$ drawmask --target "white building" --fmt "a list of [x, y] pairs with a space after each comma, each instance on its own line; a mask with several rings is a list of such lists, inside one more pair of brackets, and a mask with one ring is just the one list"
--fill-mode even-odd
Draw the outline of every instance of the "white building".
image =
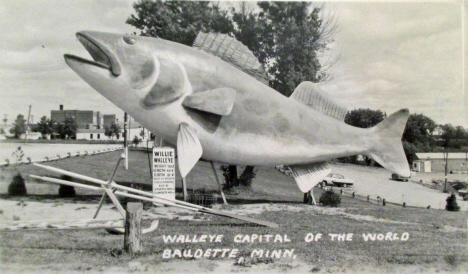
[[105, 129], [77, 129], [76, 138], [78, 140], [82, 139], [89, 140], [109, 140], [109, 137], [105, 135]]

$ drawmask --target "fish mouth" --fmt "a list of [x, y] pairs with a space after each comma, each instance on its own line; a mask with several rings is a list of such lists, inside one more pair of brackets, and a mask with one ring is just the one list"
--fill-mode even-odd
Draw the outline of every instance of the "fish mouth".
[[92, 35], [85, 32], [78, 32], [76, 35], [77, 38], [85, 48], [94, 60], [89, 60], [84, 58], [68, 54], [65, 54], [65, 59], [74, 60], [83, 63], [103, 68], [108, 70], [115, 76], [119, 76], [121, 73], [121, 67], [116, 56], [101, 42], [96, 38], [95, 39]]

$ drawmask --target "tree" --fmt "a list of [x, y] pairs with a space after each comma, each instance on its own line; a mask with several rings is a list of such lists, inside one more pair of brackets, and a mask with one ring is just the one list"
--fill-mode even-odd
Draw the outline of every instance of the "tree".
[[213, 5], [211, 2], [197, 1], [140, 1], [133, 4], [136, 14], [132, 15], [125, 22], [141, 30], [141, 36], [147, 36], [158, 37], [187, 45], [191, 45], [199, 31], [208, 32], [232, 33], [233, 29], [233, 25], [232, 21], [228, 15], [228, 11], [221, 10], [217, 5]]
[[335, 193], [333, 190], [329, 189], [321, 194], [319, 201], [321, 203], [325, 206], [336, 207], [338, 207], [339, 206], [341, 202], [341, 198], [339, 194]]
[[57, 127], [57, 131], [61, 138], [63, 139], [67, 138], [65, 139], [75, 138], [76, 136], [77, 129], [77, 125], [76, 121], [72, 118], [67, 116], [63, 123], [59, 123]]
[[333, 41], [332, 36], [337, 27], [329, 20], [320, 17], [321, 7], [311, 7], [311, 2], [259, 2], [258, 6], [262, 10], [258, 13], [250, 12], [241, 7], [240, 12], [234, 12], [233, 19], [238, 27], [235, 32], [236, 38], [247, 46], [259, 57], [259, 61], [267, 68], [270, 80], [270, 86], [286, 96], [291, 94], [297, 85], [304, 81], [320, 82], [327, 79], [328, 75], [323, 69], [318, 55], [327, 50], [327, 45]]
[[137, 135], [135, 135], [132, 142], [135, 146], [138, 146], [140, 144], [141, 140]]
[[16, 119], [14, 123], [12, 128], [10, 129], [10, 133], [14, 134], [15, 136], [15, 138], [20, 138], [21, 134], [24, 134], [26, 131], [26, 122], [23, 115], [21, 114], [19, 114]]
[[[386, 118], [386, 114], [380, 110], [363, 109], [362, 108], [350, 111], [349, 111], [345, 117], [345, 123], [356, 127], [363, 128], [369, 128], [375, 126]], [[361, 162], [358, 161], [358, 156], [351, 156], [349, 157], [344, 157], [345, 161], [357, 164]], [[366, 156], [362, 156], [364, 157], [364, 161], [367, 165], [371, 165], [375, 163], [372, 158]]]
[[436, 145], [436, 142], [433, 134], [437, 127], [437, 124], [430, 118], [422, 114], [411, 114], [408, 119], [402, 138], [404, 150], [408, 161], [411, 165], [415, 157], [415, 152], [428, 152], [433, 150]]
[[450, 148], [461, 149], [461, 143], [453, 139], [457, 139], [457, 133], [458, 133], [456, 129], [453, 125], [449, 124], [444, 124], [446, 125], [440, 125], [439, 127], [442, 132], [441, 137], [443, 141], [442, 146], [447, 150]]
[[44, 137], [53, 133], [54, 131], [54, 125], [53, 121], [49, 119], [45, 116], [43, 116], [40, 120], [40, 121], [37, 125], [37, 131], [41, 133], [43, 137]]
[[455, 194], [452, 193], [446, 200], [446, 207], [445, 207], [447, 211], [459, 211], [460, 209], [456, 201], [456, 197]]
[[112, 140], [115, 135], [118, 140], [120, 138], [120, 134], [121, 130], [119, 125], [114, 122], [108, 127], [107, 125], [105, 128], [105, 135], [109, 137]]
[[345, 118], [345, 123], [346, 123], [353, 126], [361, 128], [369, 128], [375, 126], [386, 118], [386, 114], [379, 110], [363, 109], [362, 108], [348, 112]]
[[457, 148], [458, 146], [460, 150], [464, 146], [468, 146], [468, 132], [465, 128], [461, 126], [457, 126], [456, 128], [455, 126], [455, 131], [454, 136], [457, 140]]
[[25, 186], [25, 181], [21, 174], [18, 171], [17, 175], [14, 176], [12, 182], [9, 184], [8, 189], [8, 194], [11, 196], [25, 196], [27, 193], [26, 184]]

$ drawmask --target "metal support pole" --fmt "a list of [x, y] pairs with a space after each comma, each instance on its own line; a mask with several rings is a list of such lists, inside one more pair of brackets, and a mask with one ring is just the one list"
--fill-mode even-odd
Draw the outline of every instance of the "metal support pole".
[[107, 193], [104, 193], [101, 198], [97, 209], [93, 217], [93, 219], [97, 219], [95, 218], [97, 217], [100, 210], [105, 200], [106, 194]]
[[127, 116], [128, 116], [126, 112], [124, 114], [124, 152], [126, 157], [125, 158], [125, 169], [128, 170], [128, 140], [127, 123]]
[[186, 201], [187, 201], [188, 197], [186, 183], [186, 179], [184, 176], [182, 179], [183, 195], [183, 200]]
[[316, 205], [316, 201], [313, 194], [313, 187], [309, 192], [311, 200], [312, 200], [312, 204], [315, 205]]
[[[108, 184], [109, 186], [112, 182], [118, 168], [120, 164], [121, 160], [126, 158], [125, 155], [126, 154], [121, 154], [121, 155], [108, 182]], [[94, 220], [97, 217], [100, 210], [105, 200], [106, 195], [106, 191], [102, 196], [96, 212], [95, 211], [95, 215], [93, 217]]]
[[228, 204], [226, 200], [225, 196], [220, 183], [216, 170], [214, 166], [214, 163], [211, 161], [210, 163], [215, 176], [216, 181], [218, 186], [218, 190], [219, 190], [223, 199], [224, 204]]

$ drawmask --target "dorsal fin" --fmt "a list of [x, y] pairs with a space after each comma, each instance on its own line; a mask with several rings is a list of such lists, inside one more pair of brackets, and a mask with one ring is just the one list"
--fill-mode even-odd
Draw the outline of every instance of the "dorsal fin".
[[316, 83], [306, 81], [297, 86], [290, 98], [291, 98], [307, 105], [314, 109], [339, 120], [343, 121], [347, 113], [347, 108], [340, 105], [336, 103], [329, 97], [332, 97], [321, 90]]
[[193, 44], [193, 48], [198, 48], [204, 51], [219, 57], [223, 60], [238, 68], [265, 84], [268, 85], [268, 79], [262, 65], [250, 50], [244, 45], [236, 39], [225, 34], [199, 32]]

